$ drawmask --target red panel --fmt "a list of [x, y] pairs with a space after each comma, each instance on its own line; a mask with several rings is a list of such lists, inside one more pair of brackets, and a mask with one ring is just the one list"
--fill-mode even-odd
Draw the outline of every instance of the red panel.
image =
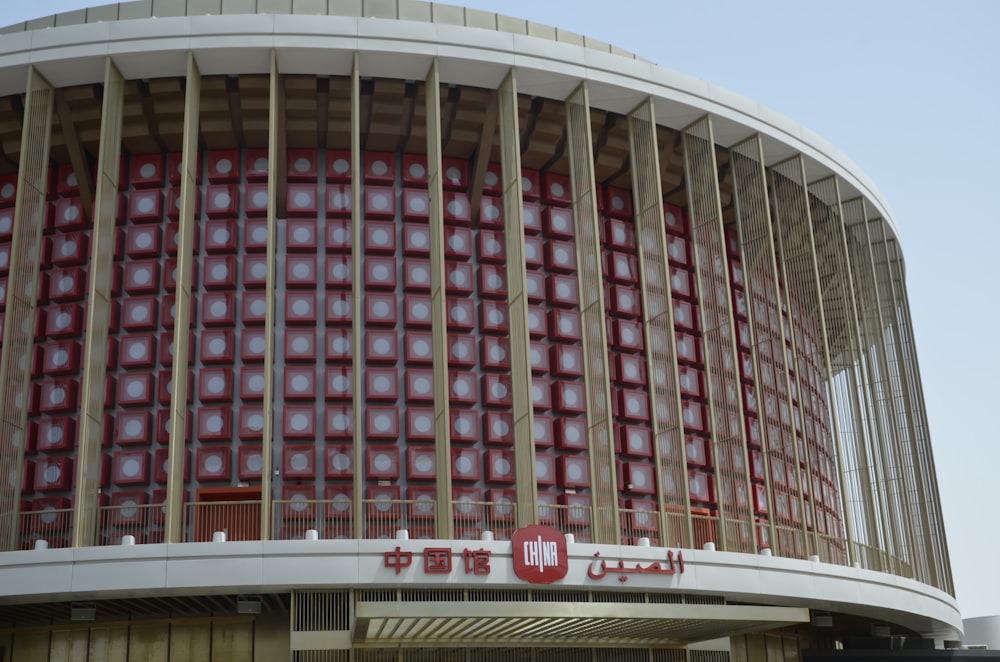
[[286, 226], [286, 234], [287, 250], [290, 252], [315, 252], [318, 244], [316, 221], [312, 219], [303, 219], [288, 219]]
[[604, 211], [608, 215], [616, 218], [631, 219], [633, 215], [632, 204], [632, 196], [630, 191], [613, 187], [605, 187]]
[[422, 155], [412, 154], [404, 154], [402, 157], [402, 178], [404, 186], [426, 186], [427, 182], [427, 170], [426, 157]]
[[510, 375], [505, 374], [487, 374], [482, 377], [483, 391], [483, 405], [491, 407], [503, 407], [508, 408], [512, 406], [512, 388]]
[[442, 184], [445, 190], [466, 190], [469, 185], [469, 166], [468, 161], [462, 159], [450, 158], [445, 158], [442, 162]]
[[405, 326], [412, 328], [430, 328], [431, 324], [431, 306], [430, 297], [426, 296], [408, 296], [404, 298], [405, 312]]
[[393, 480], [398, 479], [400, 470], [400, 456], [398, 447], [389, 445], [370, 445], [365, 448], [366, 474], [369, 480]]
[[585, 418], [560, 418], [555, 421], [555, 443], [558, 448], [565, 450], [585, 450], [589, 449]]
[[284, 398], [287, 400], [303, 400], [314, 401], [316, 398], [316, 383], [315, 368], [312, 366], [286, 366], [284, 369]]
[[392, 184], [395, 180], [395, 154], [390, 152], [366, 152], [364, 160], [364, 177], [366, 183], [377, 183]]
[[645, 422], [649, 420], [649, 404], [647, 392], [638, 390], [629, 390], [623, 389], [618, 392], [620, 400], [619, 405], [619, 415], [626, 420], [638, 422]]
[[582, 332], [579, 312], [572, 310], [551, 310], [549, 326], [552, 335], [552, 339], [563, 342], [577, 342], [581, 340]]
[[266, 220], [246, 219], [244, 223], [244, 237], [243, 242], [246, 251], [253, 253], [266, 251], [268, 235]]
[[652, 457], [653, 452], [651, 431], [648, 427], [633, 425], [626, 425], [621, 428], [621, 438], [622, 454], [635, 457]]
[[630, 251], [634, 251], [636, 247], [634, 231], [632, 224], [628, 222], [619, 220], [611, 220], [608, 222], [609, 234], [608, 238], [611, 244], [617, 249]]
[[[128, 218], [137, 223], [156, 222], [161, 221], [163, 214], [163, 194], [158, 190], [145, 190], [141, 191], [133, 191], [129, 196]], [[55, 209], [55, 228], [60, 229], [79, 229], [83, 222], [82, 217], [82, 210], [78, 199], [58, 200]]]
[[693, 465], [703, 467], [712, 465], [710, 455], [707, 449], [706, 440], [700, 437], [689, 435], [685, 437], [685, 450], [687, 462]]
[[51, 338], [65, 338], [80, 337], [82, 333], [83, 319], [83, 308], [77, 304], [51, 306], [46, 317], [40, 319], [39, 328], [44, 328], [47, 336]]
[[703, 373], [699, 370], [685, 366], [678, 366], [679, 387], [682, 395], [688, 397], [699, 398], [703, 397], [704, 392]]
[[391, 406], [370, 406], [365, 409], [367, 437], [371, 440], [393, 441], [399, 438], [399, 411], [397, 407]]
[[[247, 217], [261, 217], [266, 216], [268, 203], [268, 185], [265, 183], [248, 183], [245, 188], [244, 205], [244, 211]], [[315, 204], [315, 193], [313, 193], [313, 204]]]
[[[391, 520], [393, 528], [400, 513], [398, 502], [400, 498], [400, 486], [367, 486], [365, 495], [367, 500], [375, 503], [368, 503], [367, 512], [368, 519], [374, 522]], [[384, 534], [388, 535], [393, 532], [387, 530]], [[368, 537], [373, 537], [371, 530]]]
[[352, 210], [352, 193], [350, 185], [332, 185], [327, 188], [327, 200], [326, 209], [328, 217], [332, 217], [347, 218], [351, 216]]
[[639, 291], [637, 287], [618, 285], [610, 286], [610, 299], [611, 308], [617, 316], [621, 317], [636, 318], [640, 318], [642, 310]]
[[456, 298], [448, 297], [446, 303], [448, 314], [448, 321], [447, 326], [449, 331], [470, 332], [475, 329], [475, 312], [474, 301], [470, 298]]
[[352, 438], [353, 432], [353, 415], [351, 407], [331, 406], [327, 406], [325, 414], [325, 436], [329, 439], [348, 439]]
[[[501, 198], [485, 196], [481, 199], [479, 220], [481, 228], [489, 228], [502, 230], [504, 225], [503, 206]], [[487, 192], [485, 186], [483, 192]]]
[[230, 254], [236, 252], [237, 244], [237, 233], [235, 221], [231, 220], [209, 220], [204, 223], [205, 227], [205, 250], [211, 254]]
[[665, 221], [667, 231], [679, 235], [684, 236], [688, 236], [688, 227], [686, 215], [681, 209], [672, 205], [664, 204], [664, 211]]
[[548, 268], [552, 271], [563, 273], [574, 273], [576, 270], [576, 257], [575, 248], [572, 242], [551, 240], [545, 244], [546, 252], [546, 263]]
[[638, 275], [638, 262], [634, 255], [613, 252], [609, 254], [609, 278], [613, 281], [625, 285], [635, 286], [639, 283]]
[[391, 219], [395, 217], [396, 213], [396, 200], [395, 191], [391, 186], [387, 187], [365, 186], [365, 212], [366, 218], [376, 218]]
[[688, 267], [692, 267], [690, 248], [688, 240], [682, 237], [674, 236], [667, 236], [667, 251], [670, 264]]
[[250, 328], [242, 330], [240, 356], [245, 363], [254, 363], [263, 361], [267, 342], [263, 329], [257, 329]]
[[445, 191], [443, 195], [444, 211], [444, 220], [451, 223], [466, 224], [470, 223], [471, 219], [471, 205], [467, 194], [458, 192]]
[[311, 479], [315, 477], [316, 471], [316, 448], [312, 445], [283, 445], [282, 450], [282, 470], [285, 479]]
[[123, 373], [119, 378], [118, 385], [117, 403], [122, 407], [143, 406], [152, 406], [154, 397], [154, 376], [148, 372]]
[[326, 263], [326, 282], [329, 286], [349, 289], [353, 281], [353, 273], [350, 256], [332, 255], [328, 255]]
[[[248, 149], [245, 153], [245, 173], [248, 181], [266, 181], [269, 169], [268, 149]], [[291, 151], [289, 151], [289, 162], [292, 163]], [[290, 166], [290, 176], [292, 169]]]
[[486, 452], [486, 481], [497, 483], [513, 484], [515, 481], [515, 459], [513, 450], [499, 450], [493, 449]]
[[326, 345], [325, 356], [328, 362], [351, 362], [353, 350], [352, 334], [350, 329], [328, 329], [326, 333]]
[[566, 488], [582, 488], [589, 487], [590, 483], [589, 465], [586, 455], [564, 455], [557, 458], [557, 471], [558, 481], [560, 485]]
[[49, 418], [42, 418], [37, 424], [37, 428], [34, 435], [29, 434], [29, 445], [34, 441], [38, 452], [47, 452], [69, 450], [73, 448], [76, 442], [76, 434], [75, 419], [67, 417], [53, 417]]
[[446, 262], [446, 289], [447, 293], [457, 295], [471, 295], [474, 290], [473, 268], [471, 264], [462, 262]]
[[484, 297], [493, 298], [506, 299], [507, 294], [506, 270], [503, 266], [484, 265], [479, 268], [478, 277], [478, 287], [480, 295]]
[[757, 414], [757, 399], [755, 390], [753, 386], [748, 384], [743, 384], [743, 394], [744, 410], [746, 414]]
[[453, 409], [450, 411], [451, 425], [452, 441], [465, 442], [476, 442], [479, 438], [479, 423], [477, 415], [474, 411]]
[[576, 307], [579, 303], [579, 297], [577, 285], [577, 281], [575, 276], [553, 275], [548, 279], [548, 300], [551, 305], [563, 307]]
[[57, 266], [71, 266], [84, 264], [89, 259], [89, 241], [88, 236], [80, 232], [71, 232], [57, 235], [51, 238], [51, 253], [52, 263]]
[[127, 229], [126, 242], [126, 251], [129, 256], [135, 258], [158, 257], [161, 253], [162, 244], [161, 235], [161, 229], [156, 226], [131, 226]]
[[432, 408], [412, 407], [407, 407], [406, 414], [406, 425], [407, 429], [406, 434], [408, 441], [434, 441], [434, 412]]
[[532, 379], [532, 398], [533, 406], [535, 411], [545, 411], [550, 409], [552, 405], [550, 383], [546, 378], [538, 378], [536, 377]]
[[691, 430], [697, 432], [708, 432], [708, 421], [706, 412], [704, 406], [695, 402], [685, 401], [682, 404], [682, 416], [685, 429]]
[[265, 379], [263, 369], [258, 367], [244, 367], [240, 374], [240, 397], [244, 400], [259, 400], [263, 398]]
[[698, 329], [697, 318], [697, 311], [695, 307], [692, 303], [678, 299], [672, 299], [675, 326], [681, 329], [694, 330]]
[[235, 321], [235, 313], [236, 309], [234, 295], [231, 293], [206, 293], [201, 297], [202, 305], [202, 323], [206, 326], [232, 326]]
[[545, 202], [549, 204], [564, 205], [569, 205], [572, 201], [571, 197], [572, 193], [569, 177], [552, 173], [544, 173], [543, 180], [542, 195]]
[[365, 377], [366, 398], [371, 401], [395, 402], [399, 395], [398, 389], [399, 377], [398, 371], [394, 368], [368, 368]]
[[[49, 281], [48, 296], [54, 302], [78, 301], [84, 298], [88, 282], [86, 272], [81, 268], [75, 267], [61, 270], [55, 270], [51, 272]], [[39, 291], [44, 291], [40, 283]], [[153, 284], [155, 290], [155, 280]]]
[[623, 475], [625, 483], [624, 487], [625, 491], [642, 494], [655, 494], [656, 489], [655, 476], [655, 465], [645, 462], [623, 462]]
[[521, 185], [523, 200], [538, 200], [542, 192], [540, 176], [538, 171], [525, 168], [522, 168], [520, 181]]
[[209, 290], [235, 290], [237, 270], [235, 257], [230, 255], [217, 255], [204, 257], [204, 270], [203, 283], [205, 288]]
[[377, 330], [372, 329], [365, 334], [366, 351], [365, 354], [366, 361], [373, 363], [386, 363], [395, 364], [398, 360], [398, 345], [395, 331]]
[[69, 341], [62, 342], [49, 342], [42, 347], [42, 371], [44, 375], [54, 376], [68, 374], [74, 375], [79, 372], [81, 347], [79, 342]]
[[694, 287], [690, 272], [680, 268], [670, 267], [670, 282], [672, 294], [677, 297], [694, 298]]
[[198, 396], [202, 402], [233, 402], [233, 371], [229, 368], [203, 368], [198, 374]]
[[324, 449], [325, 457], [325, 476], [328, 478], [349, 478], [353, 477], [353, 447], [348, 445], [326, 445]]
[[289, 217], [307, 217], [316, 218], [318, 206], [317, 201], [317, 193], [315, 184], [289, 184], [286, 197], [287, 212]]
[[[200, 356], [201, 361], [206, 364], [231, 364], [234, 359], [235, 348], [234, 347], [233, 332], [229, 330], [204, 330], [201, 335]], [[127, 354], [125, 341], [129, 337], [124, 337], [122, 341], [123, 357]]]
[[[302, 519], [309, 520], [314, 520], [316, 516], [316, 493], [315, 486], [309, 485], [283, 485], [282, 490], [282, 500], [287, 502], [282, 509], [282, 517], [286, 520]], [[300, 535], [296, 530], [296, 534]]]
[[368, 294], [365, 298], [365, 320], [366, 324], [374, 326], [395, 326], [397, 319], [397, 312], [396, 297], [391, 294]]
[[163, 186], [164, 180], [164, 166], [162, 154], [152, 154], [148, 155], [133, 156], [130, 163], [129, 174], [129, 181], [134, 188], [158, 188]]
[[524, 256], [525, 262], [529, 271], [535, 268], [542, 268], [545, 264], [545, 241], [542, 237], [528, 236], [525, 239]]
[[316, 295], [312, 292], [296, 292], [290, 291], [286, 293], [285, 302], [285, 320], [287, 324], [294, 325], [302, 325], [313, 326], [316, 322]]
[[700, 363], [701, 359], [700, 346], [700, 342], [696, 337], [682, 333], [676, 333], [676, 348], [678, 360], [693, 363]]
[[404, 289], [408, 292], [430, 292], [430, 264], [429, 260], [408, 258], [404, 260]]
[[238, 187], [234, 185], [210, 185], [206, 187], [206, 212], [209, 218], [229, 218], [236, 217], [239, 197]]
[[[181, 189], [178, 187], [167, 190], [166, 203], [166, 216], [170, 219], [175, 221], [179, 219], [180, 214], [181, 196]], [[195, 218], [201, 217], [201, 194], [195, 194]], [[159, 219], [152, 217], [143, 222], [153, 222]], [[174, 246], [172, 254], [176, 254], [176, 240], [174, 240]], [[195, 232], [195, 246], [197, 247], [198, 240], [197, 239], [198, 234]]]
[[483, 334], [498, 334], [507, 335], [509, 330], [507, 315], [507, 303], [486, 300], [480, 303], [480, 329]]
[[584, 374], [584, 367], [583, 352], [581, 346], [559, 345], [553, 345], [551, 351], [551, 363], [553, 374], [562, 377], [582, 377]]
[[[404, 223], [403, 228], [403, 251], [406, 256], [428, 257], [430, 253], [430, 243], [429, 228], [425, 225], [420, 225], [413, 223]], [[393, 249], [396, 248], [393, 241]]]
[[315, 411], [314, 407], [308, 406], [293, 406], [289, 405], [284, 407], [284, 434], [286, 438], [301, 439], [311, 439], [315, 437]]
[[473, 405], [477, 403], [478, 399], [477, 377], [472, 373], [466, 372], [449, 371], [449, 399], [451, 403], [462, 405]]
[[239, 152], [236, 150], [219, 150], [208, 152], [208, 158], [207, 177], [210, 182], [214, 183], [235, 182], [239, 181], [240, 165]]
[[195, 475], [198, 481], [228, 481], [230, 477], [230, 448], [226, 446], [219, 447], [203, 447], [196, 450]]
[[148, 484], [150, 476], [149, 472], [150, 456], [149, 451], [138, 450], [116, 451], [113, 456], [112, 482], [119, 486]]
[[528, 306], [528, 316], [527, 320], [530, 337], [536, 339], [545, 338], [548, 333], [548, 329], [547, 316], [544, 308], [540, 306]]
[[[287, 153], [288, 179], [291, 181], [316, 181], [318, 176], [318, 156], [316, 151], [311, 149], [290, 149]], [[249, 152], [248, 154], [248, 165], [249, 163]]]
[[480, 341], [480, 356], [483, 369], [488, 370], [500, 370], [505, 372], [510, 370], [510, 350], [509, 341], [507, 338], [485, 337]]
[[408, 365], [430, 365], [432, 361], [432, 337], [430, 333], [424, 332], [409, 332], [404, 336], [405, 340], [405, 360]]
[[332, 366], [326, 368], [325, 372], [326, 396], [326, 400], [351, 400], [353, 385], [352, 371], [350, 367], [338, 367]]
[[147, 493], [140, 491], [122, 491], [113, 493], [110, 498], [110, 505], [113, 509], [110, 513], [110, 523], [114, 526], [126, 527], [145, 524], [147, 509], [138, 507], [146, 505], [148, 500]]
[[545, 303], [547, 294], [546, 281], [545, 273], [539, 271], [528, 271], [526, 274], [525, 292], [529, 303], [534, 304]]
[[702, 472], [694, 471], [689, 471], [689, 488], [692, 501], [707, 502], [711, 502], [715, 501], [712, 477]]
[[507, 445], [513, 444], [513, 422], [511, 413], [490, 411], [485, 413], [483, 422], [485, 435], [486, 444]]
[[[169, 449], [158, 449], [153, 452], [153, 481], [162, 484], [168, 482], [169, 466]], [[185, 483], [190, 480], [190, 453], [186, 450], [182, 453], [183, 457], [183, 479]]]
[[[326, 298], [326, 320], [328, 324], [339, 325], [349, 325], [352, 323], [353, 313], [351, 301], [351, 294], [348, 292], [329, 292]], [[313, 295], [309, 294], [310, 299]]]
[[579, 382], [573, 382], [559, 381], [553, 384], [553, 395], [555, 411], [566, 414], [577, 414], [586, 412], [586, 402], [583, 383]]
[[396, 260], [392, 257], [367, 257], [365, 260], [365, 286], [367, 289], [388, 290], [395, 290], [397, 285], [396, 270]]
[[529, 348], [529, 360], [531, 364], [533, 374], [540, 375], [548, 373], [550, 369], [549, 356], [549, 347], [548, 343], [537, 341], [531, 341]]
[[0, 244], [0, 275], [6, 275], [9, 271], [11, 252], [11, 246], [9, 243]]
[[340, 151], [331, 151], [327, 152], [327, 181], [336, 182], [349, 182], [351, 178], [351, 154], [349, 150], [342, 150]]
[[554, 485], [556, 482], [556, 465], [555, 456], [550, 453], [535, 453], [536, 482], [540, 485]]
[[135, 260], [125, 264], [124, 281], [124, 290], [130, 294], [155, 294], [159, 292], [159, 263], [155, 260]]
[[238, 433], [241, 440], [258, 440], [262, 438], [264, 425], [263, 415], [263, 411], [260, 407], [244, 406], [239, 408], [238, 413], [238, 424], [239, 428]]
[[462, 482], [478, 482], [481, 478], [481, 466], [479, 454], [480, 450], [473, 448], [456, 448], [451, 450], [451, 458], [452, 480]]
[[203, 441], [227, 441], [232, 438], [231, 421], [231, 409], [227, 407], [201, 407], [197, 413], [197, 437]]
[[34, 481], [34, 490], [39, 491], [46, 491], [65, 490], [69, 489], [73, 482], [73, 459], [68, 457], [46, 457], [37, 459], [35, 464]]
[[56, 192], [59, 197], [67, 197], [77, 195], [79, 191], [78, 180], [72, 165], [67, 163], [59, 166], [57, 170], [56, 181]]
[[620, 354], [616, 356], [616, 380], [624, 384], [632, 386], [644, 386], [646, 383], [646, 371], [645, 358], [635, 355]]

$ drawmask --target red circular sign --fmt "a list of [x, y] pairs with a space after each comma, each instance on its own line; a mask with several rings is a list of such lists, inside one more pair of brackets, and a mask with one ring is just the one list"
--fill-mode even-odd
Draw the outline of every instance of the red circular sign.
[[542, 584], [549, 584], [564, 578], [568, 571], [568, 552], [564, 534], [558, 530], [551, 527], [539, 525], [532, 525], [515, 531], [512, 536], [514, 572], [518, 577], [531, 583]]

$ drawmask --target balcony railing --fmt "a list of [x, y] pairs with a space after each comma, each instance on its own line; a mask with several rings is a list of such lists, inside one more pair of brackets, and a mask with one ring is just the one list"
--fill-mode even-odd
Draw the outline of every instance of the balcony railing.
[[[851, 558], [860, 567], [905, 576], [912, 576], [911, 564], [878, 548], [857, 542], [850, 550], [845, 539], [834, 536], [814, 534], [799, 528], [704, 515], [692, 515], [689, 529], [687, 513], [630, 509], [619, 509], [620, 543], [689, 548], [713, 547], [718, 550], [751, 553], [767, 548], [777, 556], [806, 559], [814, 555], [828, 563], [847, 564]], [[436, 504], [429, 500], [365, 500], [361, 503], [359, 527], [355, 527], [354, 511], [349, 500], [303, 500], [273, 500], [269, 538], [274, 540], [321, 539], [392, 539], [404, 535], [417, 540], [439, 538]], [[184, 503], [184, 542], [259, 540], [261, 536], [261, 504], [257, 500]], [[101, 506], [98, 510], [97, 545], [158, 543], [164, 541], [165, 507], [158, 505]], [[450, 505], [455, 540], [509, 539], [517, 525], [516, 506], [513, 502], [456, 501]], [[20, 549], [69, 547], [72, 543], [73, 509], [52, 509], [20, 513]], [[573, 535], [575, 542], [593, 542], [594, 510], [585, 505], [539, 504], [535, 521]]]

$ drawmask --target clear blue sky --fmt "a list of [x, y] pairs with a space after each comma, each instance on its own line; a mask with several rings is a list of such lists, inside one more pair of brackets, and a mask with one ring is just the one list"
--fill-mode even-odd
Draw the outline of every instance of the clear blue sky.
[[[994, 269], [1000, 261], [1000, 205], [992, 198], [1000, 189], [1000, 23], [1000, 1], [852, 0], [821, 4], [796, 0], [616, 0], [468, 0], [454, 3], [525, 18], [591, 36], [632, 51], [663, 66], [738, 92], [787, 116], [831, 141], [865, 170], [887, 198], [901, 232], [912, 312], [959, 604], [965, 617], [1000, 614], [1000, 566], [994, 559], [1000, 552], [996, 510], [1000, 503], [1000, 434], [990, 420], [1000, 408], [1000, 352], [997, 339], [1000, 301]], [[0, 20], [4, 24], [101, 3], [85, 0], [36, 0], [32, 2], [6, 2]]]

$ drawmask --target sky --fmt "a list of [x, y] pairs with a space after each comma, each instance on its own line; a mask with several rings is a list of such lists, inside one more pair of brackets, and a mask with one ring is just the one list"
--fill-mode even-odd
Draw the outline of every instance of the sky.
[[[799, 0], [615, 0], [466, 0], [460, 4], [559, 27], [620, 46], [658, 64], [739, 93], [794, 120], [837, 146], [871, 177], [887, 201], [899, 229], [906, 262], [908, 290], [958, 600], [964, 618], [1000, 614], [1000, 565], [994, 561], [1000, 539], [996, 508], [1000, 507], [1000, 437], [993, 407], [1000, 409], [1000, 339], [1000, 298], [994, 268], [1000, 260], [1000, 206], [992, 198], [1000, 189], [1000, 41], [994, 32], [1000, 23], [1000, 3], [992, 0], [843, 0], [821, 4]], [[85, 0], [39, 0], [17, 3], [5, 0], [0, 23], [7, 24], [102, 3]]]

